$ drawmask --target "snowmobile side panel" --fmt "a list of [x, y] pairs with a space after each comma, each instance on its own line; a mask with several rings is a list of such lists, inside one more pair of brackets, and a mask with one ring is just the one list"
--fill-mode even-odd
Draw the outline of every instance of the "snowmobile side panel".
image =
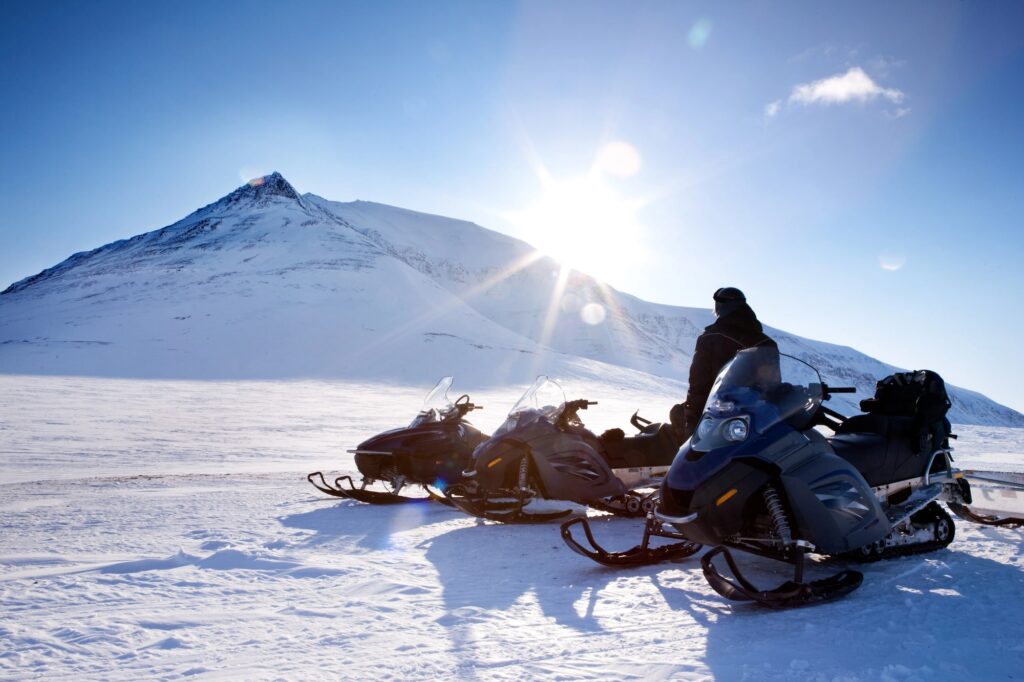
[[386, 478], [390, 472], [399, 473], [411, 482], [431, 484], [439, 481], [446, 484], [459, 481], [462, 476], [461, 472], [469, 465], [472, 451], [485, 438], [476, 428], [464, 421], [451, 420], [443, 422], [430, 422], [422, 425], [389, 431], [370, 438], [357, 446], [355, 457], [356, 466], [362, 475], [370, 479]]
[[530, 473], [545, 498], [584, 502], [590, 500], [619, 496], [626, 492], [626, 488], [614, 475], [597, 450], [597, 439], [589, 439], [580, 434], [562, 431], [548, 421], [538, 420], [516, 431], [513, 437], [501, 437], [488, 441], [473, 453], [477, 482], [485, 491], [516, 487], [519, 483], [520, 463], [523, 457], [529, 457]]
[[831, 453], [826, 446], [809, 453], [801, 464], [783, 474], [781, 478], [788, 506], [796, 525], [796, 536], [813, 544], [819, 552], [829, 554], [846, 552], [879, 540], [889, 532], [889, 527], [885, 522], [886, 516], [873, 492], [856, 469], [847, 461]]

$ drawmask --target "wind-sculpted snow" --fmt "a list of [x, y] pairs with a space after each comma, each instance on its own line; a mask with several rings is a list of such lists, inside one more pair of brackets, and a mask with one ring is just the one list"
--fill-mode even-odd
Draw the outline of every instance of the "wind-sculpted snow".
[[[298, 192], [277, 173], [247, 184], [172, 225], [69, 257], [62, 263], [11, 285], [0, 296], [0, 373], [173, 378], [339, 378], [426, 383], [443, 374], [457, 374], [470, 385], [487, 386], [529, 382], [537, 374], [598, 378], [617, 373], [666, 383], [665, 408], [682, 399], [695, 340], [713, 316], [710, 310], [654, 304], [615, 290], [580, 272], [567, 271], [523, 242], [467, 222], [368, 202], [341, 203]], [[806, 339], [771, 329], [783, 349], [819, 368], [828, 384], [857, 386], [857, 396], [837, 396], [835, 405], [850, 413], [873, 391], [875, 382], [895, 369], [848, 348]], [[1024, 416], [974, 393], [952, 387], [954, 422], [1024, 426]]]

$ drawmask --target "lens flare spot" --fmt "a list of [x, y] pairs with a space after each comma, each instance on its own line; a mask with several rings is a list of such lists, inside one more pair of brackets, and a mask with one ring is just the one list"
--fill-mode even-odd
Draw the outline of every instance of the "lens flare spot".
[[619, 140], [607, 143], [600, 149], [594, 163], [595, 170], [620, 178], [630, 177], [638, 173], [642, 165], [642, 160], [639, 152], [632, 144]]
[[570, 292], [564, 295], [561, 300], [560, 306], [562, 311], [568, 313], [573, 313], [579, 311], [583, 305], [582, 302], [578, 296]]
[[606, 311], [604, 306], [599, 303], [589, 303], [582, 308], [580, 312], [580, 317], [584, 323], [594, 326], [603, 323], [606, 317]]
[[691, 47], [695, 49], [700, 49], [704, 47], [708, 41], [710, 37], [712, 29], [712, 24], [710, 20], [706, 18], [702, 18], [692, 26], [688, 34], [688, 42]]
[[239, 169], [239, 177], [241, 181], [252, 186], [257, 186], [263, 184], [263, 177], [272, 172], [259, 165], [246, 165]]
[[894, 272], [900, 270], [905, 265], [906, 261], [905, 257], [892, 254], [883, 254], [878, 257], [879, 264], [882, 269], [887, 271]]

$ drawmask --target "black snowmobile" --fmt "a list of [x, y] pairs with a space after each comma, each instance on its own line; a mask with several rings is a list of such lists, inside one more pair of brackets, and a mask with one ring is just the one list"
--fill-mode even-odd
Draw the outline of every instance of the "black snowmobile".
[[564, 517], [574, 512], [563, 504], [544, 504], [545, 500], [574, 502], [617, 514], [645, 516], [655, 505], [658, 485], [668, 469], [678, 445], [670, 427], [645, 420], [634, 414], [631, 422], [640, 433], [630, 438], [616, 428], [598, 437], [585, 427], [578, 417], [578, 412], [598, 403], [585, 400], [567, 401], [557, 383], [542, 375], [524, 394], [492, 437], [475, 449], [472, 466], [464, 473], [464, 482], [444, 489], [447, 499], [459, 509], [474, 516], [505, 522], [542, 522]]
[[[749, 600], [772, 607], [798, 606], [837, 598], [859, 587], [863, 574], [847, 569], [823, 580], [804, 581], [805, 556], [810, 553], [867, 561], [943, 548], [954, 538], [954, 522], [937, 501], [967, 506], [971, 501], [970, 486], [952, 466], [948, 421], [887, 414], [881, 409], [848, 419], [821, 404], [833, 394], [855, 390], [825, 386], [815, 368], [772, 347], [743, 350], [718, 375], [695, 433], [680, 449], [663, 484], [659, 506], [649, 515], [642, 544], [626, 552], [608, 553], [595, 542], [585, 519], [563, 523], [562, 536], [571, 549], [607, 565], [651, 563], [665, 558], [661, 549], [649, 547], [649, 538], [658, 536], [715, 546], [701, 558], [704, 575], [718, 593], [730, 599]], [[771, 590], [760, 590], [741, 574], [729, 547], [795, 564], [795, 578]], [[572, 525], [582, 524], [591, 547], [584, 547], [572, 535]], [[721, 575], [713, 561], [721, 555], [734, 579]], [[827, 438], [815, 426], [825, 426], [835, 433]], [[942, 387], [943, 415], [949, 404]]]
[[[409, 426], [383, 432], [361, 443], [353, 450], [356, 467], [362, 475], [361, 485], [357, 488], [349, 475], [338, 476], [332, 486], [319, 471], [308, 474], [307, 478], [317, 489], [326, 494], [373, 504], [392, 504], [433, 500], [448, 504], [447, 500], [438, 491], [462, 480], [462, 472], [470, 463], [473, 450], [488, 438], [465, 419], [467, 414], [482, 407], [471, 403], [468, 395], [462, 395], [454, 403], [449, 400], [447, 393], [453, 382], [453, 377], [444, 377], [428, 394], [419, 413]], [[398, 494], [409, 486], [420, 486], [427, 492], [427, 497], [411, 497]], [[386, 490], [370, 490], [367, 486], [380, 481]]]

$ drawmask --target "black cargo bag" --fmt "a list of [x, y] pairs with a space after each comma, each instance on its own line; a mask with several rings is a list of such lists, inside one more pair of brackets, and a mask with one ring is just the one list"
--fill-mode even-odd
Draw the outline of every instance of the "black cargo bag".
[[912, 437], [915, 451], [948, 447], [948, 438], [951, 432], [951, 425], [946, 415], [952, 404], [946, 391], [944, 382], [940, 375], [930, 370], [895, 373], [878, 381], [874, 397], [862, 400], [860, 406], [864, 412], [886, 416], [914, 417], [915, 432]]

